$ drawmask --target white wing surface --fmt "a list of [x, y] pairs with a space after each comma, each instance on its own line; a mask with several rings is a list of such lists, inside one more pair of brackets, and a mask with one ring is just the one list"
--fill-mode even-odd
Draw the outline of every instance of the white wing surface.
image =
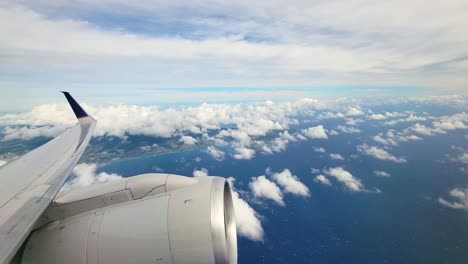
[[8, 263], [28, 236], [37, 220], [55, 197], [87, 146], [94, 130], [97, 121], [89, 116], [71, 96], [68, 92], [63, 92], [78, 119], [78, 124], [70, 128], [54, 139], [19, 158], [8, 163], [0, 168], [0, 263]]

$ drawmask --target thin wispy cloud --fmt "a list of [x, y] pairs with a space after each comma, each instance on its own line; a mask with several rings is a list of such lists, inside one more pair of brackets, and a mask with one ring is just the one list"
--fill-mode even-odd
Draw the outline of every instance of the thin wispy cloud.
[[[8, 84], [14, 84], [16, 91], [36, 87], [55, 87], [68, 84], [90, 91], [98, 86], [109, 91], [133, 88], [166, 87], [263, 87], [323, 85], [399, 85], [427, 86], [463, 92], [466, 88], [467, 54], [467, 8], [462, 1], [425, 2], [420, 0], [409, 2], [400, 0], [389, 3], [369, 1], [280, 1], [238, 1], [234, 3], [222, 1], [134, 1], [126, 3], [114, 0], [97, 3], [89, 1], [49, 1], [31, 2], [18, 0], [5, 2], [0, 7], [0, 23], [10, 26], [0, 28], [0, 50], [4, 55], [0, 63], [8, 77]], [[14, 95], [14, 90], [3, 81], [0, 87], [9, 91], [9, 96]], [[359, 116], [361, 109], [350, 109], [345, 113]], [[43, 77], [43, 72], [55, 72], [54, 76]]]

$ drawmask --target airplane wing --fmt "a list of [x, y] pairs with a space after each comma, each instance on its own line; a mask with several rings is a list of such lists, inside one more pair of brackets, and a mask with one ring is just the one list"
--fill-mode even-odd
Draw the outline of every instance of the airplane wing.
[[97, 121], [87, 114], [68, 92], [63, 92], [78, 120], [78, 124], [70, 128], [54, 139], [19, 158], [8, 163], [0, 168], [0, 263], [8, 263], [13, 257], [31, 231], [35, 223], [54, 198], [60, 189], [87, 146], [94, 130]]

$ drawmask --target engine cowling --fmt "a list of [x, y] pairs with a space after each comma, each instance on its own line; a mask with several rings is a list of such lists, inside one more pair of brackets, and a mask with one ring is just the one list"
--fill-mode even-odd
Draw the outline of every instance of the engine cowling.
[[34, 231], [27, 242], [23, 252], [22, 263], [66, 263], [93, 264], [162, 263], [166, 264], [193, 263], [237, 263], [237, 242], [234, 211], [229, 183], [222, 177], [199, 177], [193, 178], [167, 174], [145, 174], [107, 183], [70, 191], [58, 197], [49, 207], [38, 223], [38, 229]]

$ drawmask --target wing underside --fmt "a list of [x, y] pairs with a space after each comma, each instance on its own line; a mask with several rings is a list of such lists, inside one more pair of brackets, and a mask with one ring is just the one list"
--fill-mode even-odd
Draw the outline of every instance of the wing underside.
[[57, 194], [88, 144], [94, 130], [96, 123], [66, 91], [64, 93], [78, 119], [78, 124], [70, 128], [54, 139], [19, 158], [8, 163], [0, 168], [0, 263], [8, 263], [29, 234], [37, 220]]

